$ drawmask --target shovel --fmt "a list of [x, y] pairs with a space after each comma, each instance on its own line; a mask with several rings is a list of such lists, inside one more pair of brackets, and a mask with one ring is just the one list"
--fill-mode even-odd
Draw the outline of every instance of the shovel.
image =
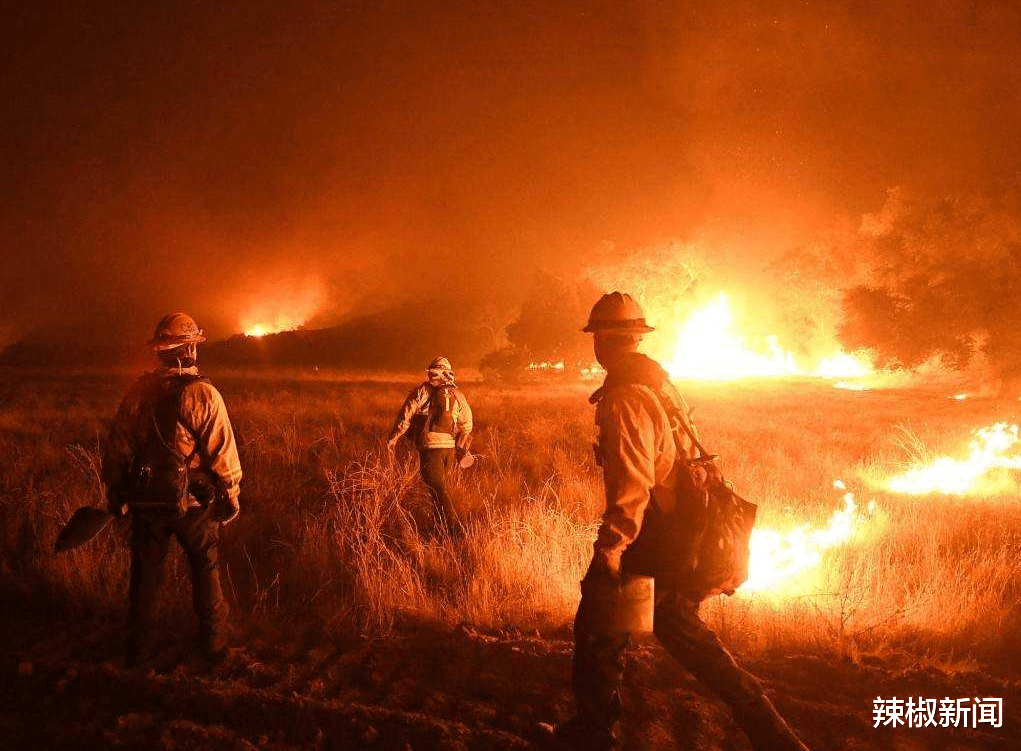
[[[55, 552], [60, 553], [73, 549], [91, 540], [107, 527], [116, 517], [107, 511], [96, 507], [86, 506], [78, 509], [59, 532], [55, 544]], [[151, 507], [166, 508], [165, 504], [151, 503], [136, 503], [134, 507]], [[122, 510], [127, 514], [127, 507]]]
[[115, 517], [107, 511], [96, 507], [86, 506], [78, 509], [57, 535], [55, 546], [55, 552], [60, 553], [76, 548], [92, 539], [108, 526]]

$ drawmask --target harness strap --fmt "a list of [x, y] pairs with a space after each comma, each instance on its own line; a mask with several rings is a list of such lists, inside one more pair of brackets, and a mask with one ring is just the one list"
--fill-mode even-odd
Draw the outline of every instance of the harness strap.
[[[191, 452], [186, 455], [182, 454], [186, 465], [200, 452], [200, 441], [196, 429], [181, 416], [181, 407], [184, 389], [196, 382], [208, 382], [208, 378], [200, 375], [186, 378], [179, 377], [179, 382], [174, 384], [173, 389], [176, 403], [174, 429], [177, 423], [181, 423], [191, 435], [193, 440], [193, 447]], [[155, 436], [167, 451], [176, 454], [180, 454], [174, 443], [173, 434], [168, 438], [164, 436], [156, 414], [157, 404], [165, 395], [157, 392], [153, 397], [147, 400], [148, 414], [153, 426]], [[158, 382], [154, 385], [154, 390], [162, 388], [162, 384]]]

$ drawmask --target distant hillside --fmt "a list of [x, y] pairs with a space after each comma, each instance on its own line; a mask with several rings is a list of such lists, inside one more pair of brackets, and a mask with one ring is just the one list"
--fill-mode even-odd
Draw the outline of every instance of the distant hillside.
[[68, 367], [99, 367], [111, 365], [133, 365], [144, 366], [149, 362], [148, 353], [144, 346], [127, 346], [108, 343], [83, 345], [80, 341], [63, 342], [20, 340], [0, 350], [0, 366], [33, 368]]
[[258, 337], [237, 335], [206, 347], [203, 357], [206, 362], [227, 366], [300, 365], [362, 369], [394, 368], [398, 369], [419, 368], [437, 355], [448, 356], [456, 367], [475, 367], [481, 358], [502, 343], [499, 327], [480, 325], [471, 312], [442, 309], [436, 305], [407, 305], [374, 315], [351, 320], [335, 327], [289, 331]]
[[[205, 344], [199, 352], [202, 363], [224, 366], [265, 366], [276, 365], [338, 367], [351, 370], [418, 369], [438, 355], [449, 357], [456, 368], [474, 368], [485, 355], [504, 345], [503, 324], [492, 311], [453, 304], [426, 303], [421, 305], [405, 305], [329, 327], [288, 331], [256, 337], [238, 334], [224, 340]], [[0, 351], [0, 365], [24, 367], [55, 367], [148, 364], [148, 352], [143, 343], [111, 344], [37, 342], [28, 340], [17, 342]]]

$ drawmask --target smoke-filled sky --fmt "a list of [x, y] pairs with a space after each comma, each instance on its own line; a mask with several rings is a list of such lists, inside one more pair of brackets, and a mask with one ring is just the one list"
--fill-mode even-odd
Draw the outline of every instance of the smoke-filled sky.
[[538, 270], [573, 276], [612, 255], [676, 240], [700, 239], [721, 264], [752, 267], [843, 217], [876, 210], [892, 185], [941, 195], [1020, 179], [1021, 169], [1021, 7], [1017, 3], [892, 1], [832, 2], [391, 2], [185, 3], [140, 1], [128, 3], [7, 3], [0, 12], [5, 32], [1, 58], [0, 344], [21, 336], [144, 337], [166, 309], [188, 308], [215, 337], [288, 314], [324, 323], [409, 300], [450, 301], [453, 316], [465, 299], [521, 300]]

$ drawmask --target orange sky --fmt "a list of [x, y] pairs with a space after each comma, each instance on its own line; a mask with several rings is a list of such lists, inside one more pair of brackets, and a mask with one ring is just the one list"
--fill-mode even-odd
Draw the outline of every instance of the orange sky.
[[246, 3], [243, 8], [216, 10], [162, 0], [99, 10], [40, 3], [0, 11], [9, 42], [0, 53], [1, 178], [0, 332], [16, 336], [143, 337], [166, 308], [188, 307], [217, 336], [238, 330], [240, 311], [271, 289], [322, 294], [321, 323], [407, 300], [492, 299], [508, 305], [523, 297], [536, 269], [576, 276], [608, 246], [623, 251], [695, 236], [721, 248], [718, 266], [752, 267], [842, 217], [876, 209], [896, 184], [939, 195], [1016, 182], [1021, 171], [1020, 11], [1015, 4], [895, 2], [732, 3], [604, 2], [442, 3]]

